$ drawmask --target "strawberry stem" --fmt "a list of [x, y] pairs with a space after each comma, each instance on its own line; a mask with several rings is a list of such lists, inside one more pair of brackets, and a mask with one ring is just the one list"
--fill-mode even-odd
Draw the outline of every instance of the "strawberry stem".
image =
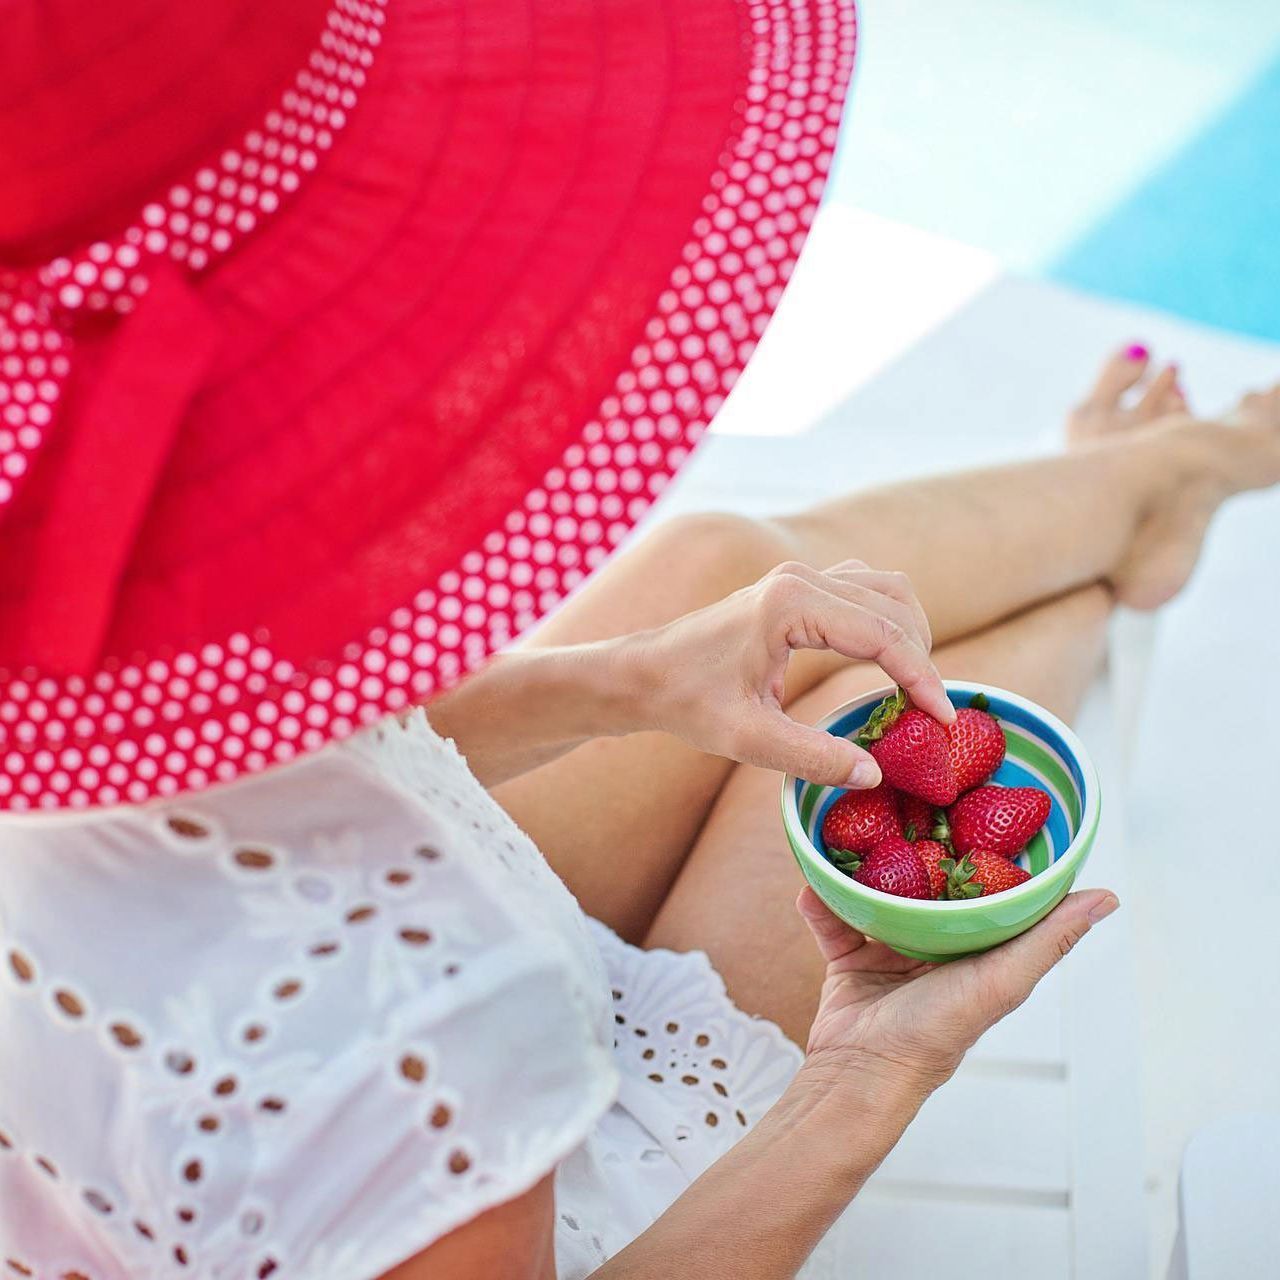
[[950, 825], [945, 809], [941, 808], [935, 808], [935, 821], [930, 833], [931, 838], [944, 845], [953, 856], [955, 851], [952, 841]]
[[973, 709], [981, 711], [988, 711], [990, 704], [989, 700], [984, 693], [979, 692], [974, 694], [970, 701], [969, 706]]
[[839, 870], [851, 875], [861, 867], [862, 857], [857, 853], [849, 850], [837, 849], [827, 849], [828, 860]]
[[954, 858], [940, 859], [938, 865], [947, 877], [945, 895], [948, 900], [966, 900], [981, 896], [984, 887], [982, 883], [972, 880], [977, 868], [967, 855], [957, 862]]
[[893, 694], [888, 696], [873, 710], [864, 726], [855, 736], [853, 740], [856, 744], [864, 748], [883, 737], [884, 733], [893, 725], [906, 708], [907, 696], [904, 689], [899, 686]]

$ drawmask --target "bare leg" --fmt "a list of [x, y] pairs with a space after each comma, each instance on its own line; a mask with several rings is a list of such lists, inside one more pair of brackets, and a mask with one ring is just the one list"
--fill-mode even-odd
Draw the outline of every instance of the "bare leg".
[[[674, 520], [608, 567], [540, 631], [534, 644], [574, 643], [650, 627], [724, 597], [787, 558], [823, 566], [854, 555], [880, 567], [904, 569], [912, 576], [940, 645], [1064, 591], [1106, 578], [1132, 559], [1133, 544], [1170, 545], [1159, 529], [1192, 489], [1201, 512], [1208, 493], [1215, 504], [1231, 488], [1265, 481], [1269, 455], [1254, 436], [1174, 419], [1171, 426], [1149, 426], [1144, 413], [1119, 409], [1120, 397], [1138, 373], [1114, 357], [1086, 402], [1092, 429], [1084, 446], [1063, 456], [856, 494], [797, 517], [765, 522], [718, 514]], [[534, 838], [585, 907], [634, 942], [645, 935], [732, 766], [659, 734], [635, 737], [597, 741], [496, 790], [497, 797]], [[794, 700], [840, 668], [842, 659], [803, 653], [794, 661], [787, 694]], [[1165, 387], [1146, 404], [1150, 413], [1166, 411]], [[1201, 519], [1191, 540], [1192, 552], [1206, 521]]]
[[[791, 1038], [802, 1044], [816, 1006], [822, 970], [818, 954], [793, 904], [803, 881], [786, 848], [779, 813], [780, 775], [739, 765], [734, 769], [645, 941], [645, 946], [706, 950], [738, 1006], [776, 1021]], [[939, 650], [936, 656], [944, 676], [967, 678], [1013, 689], [1068, 718], [1074, 715], [1101, 659], [1112, 596], [1104, 587], [1094, 586], [1033, 609], [988, 630]], [[795, 703], [795, 714], [812, 718], [885, 682], [882, 674], [863, 664], [845, 668]]]

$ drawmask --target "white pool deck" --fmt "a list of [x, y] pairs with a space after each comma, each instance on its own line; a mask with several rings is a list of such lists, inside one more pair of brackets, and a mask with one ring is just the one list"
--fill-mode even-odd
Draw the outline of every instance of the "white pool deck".
[[[1184, 1146], [1202, 1124], [1238, 1111], [1280, 1112], [1280, 1024], [1272, 965], [1280, 876], [1275, 837], [1267, 837], [1280, 738], [1280, 493], [1243, 498], [1219, 517], [1191, 587], [1153, 623], [1134, 614], [1118, 618], [1109, 663], [1078, 727], [1102, 767], [1106, 800], [1103, 830], [1084, 879], [1116, 888], [1125, 906], [1078, 949], [1023, 1009], [991, 1032], [925, 1110], [851, 1211], [859, 1226], [849, 1277], [1126, 1280], [1166, 1276], [1177, 1223], [1177, 1175]], [[985, 253], [833, 203], [825, 208], [776, 322], [709, 439], [653, 517], [706, 508], [768, 513], [919, 471], [967, 466], [1055, 447], [1057, 424], [1107, 346], [1136, 337], [1180, 361], [1196, 408], [1227, 406], [1240, 389], [1280, 378], [1280, 348], [1223, 335], [1158, 315], [1010, 277]], [[1211, 871], [1218, 856], [1234, 845], [1245, 851], [1244, 871], [1222, 882]]]

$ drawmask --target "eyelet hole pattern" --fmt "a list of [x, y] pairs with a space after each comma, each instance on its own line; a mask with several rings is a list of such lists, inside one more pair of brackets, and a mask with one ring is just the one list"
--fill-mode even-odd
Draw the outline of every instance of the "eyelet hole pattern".
[[274, 855], [268, 851], [257, 847], [242, 847], [235, 850], [233, 854], [233, 861], [241, 869], [252, 872], [267, 871], [274, 867], [276, 860]]
[[122, 1048], [129, 1050], [134, 1050], [143, 1046], [144, 1038], [137, 1028], [130, 1023], [117, 1021], [110, 1024], [108, 1029], [115, 1042]]
[[86, 1204], [96, 1212], [105, 1216], [113, 1213], [114, 1207], [111, 1201], [101, 1192], [93, 1189], [88, 1189], [83, 1194], [83, 1198]]
[[179, 814], [171, 814], [166, 819], [166, 825], [172, 833], [182, 839], [195, 840], [202, 840], [208, 838], [210, 831], [204, 824], [193, 818]]
[[414, 1053], [406, 1053], [400, 1058], [398, 1066], [401, 1077], [413, 1084], [420, 1084], [426, 1079], [428, 1070], [426, 1060], [421, 1056]]
[[85, 1016], [85, 1006], [81, 998], [71, 991], [65, 988], [57, 988], [53, 994], [54, 1002], [58, 1009], [67, 1017], [77, 1021]]

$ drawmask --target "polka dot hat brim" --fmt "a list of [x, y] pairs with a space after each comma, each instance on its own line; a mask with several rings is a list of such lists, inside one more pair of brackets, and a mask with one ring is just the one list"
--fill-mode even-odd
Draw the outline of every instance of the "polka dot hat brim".
[[[287, 759], [450, 685], [552, 608], [617, 546], [687, 456], [749, 358], [787, 282], [824, 185], [854, 55], [855, 14], [843, 0], [303, 0], [272, 7], [266, 32], [258, 5], [129, 0], [126, 28], [75, 43], [20, 15], [6, 37], [15, 77], [0, 89], [0, 129], [27, 119], [0, 221], [0, 390], [0, 808], [110, 805], [200, 788]], [[127, 101], [105, 92], [116, 63], [130, 74]], [[30, 133], [53, 117], [67, 126], [38, 146]], [[96, 14], [113, 7], [69, 0], [57, 12]]]

